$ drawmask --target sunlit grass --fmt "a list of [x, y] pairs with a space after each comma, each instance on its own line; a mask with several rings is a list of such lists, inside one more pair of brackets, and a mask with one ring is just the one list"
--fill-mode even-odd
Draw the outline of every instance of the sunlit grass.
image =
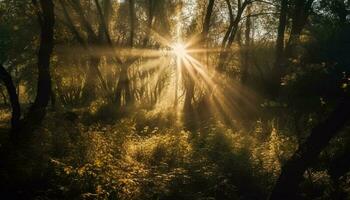
[[[254, 181], [269, 181], [275, 177], [280, 168], [280, 158], [290, 157], [290, 152], [279, 150], [293, 149], [294, 141], [280, 134], [277, 130], [273, 130], [273, 134], [264, 142], [260, 142], [250, 134], [235, 131], [220, 123], [206, 127], [206, 132], [196, 133], [195, 138], [191, 133], [175, 127], [161, 128], [157, 126], [150, 126], [138, 127], [142, 122], [143, 118], [136, 118], [123, 120], [113, 125], [101, 125], [97, 124], [86, 127], [81, 127], [81, 133], [77, 133], [76, 139], [69, 137], [69, 133], [63, 133], [68, 137], [62, 137], [62, 128], [58, 129], [52, 124], [48, 129], [52, 130], [50, 137], [64, 138], [52, 147], [59, 150], [63, 145], [70, 149], [64, 157], [52, 157], [51, 162], [57, 176], [61, 181], [57, 186], [66, 191], [65, 195], [69, 195], [73, 185], [79, 188], [80, 194], [85, 195], [91, 194], [101, 197], [119, 197], [123, 199], [152, 199], [153, 195], [167, 194], [166, 191], [187, 187], [197, 184], [198, 181], [209, 186], [219, 184], [219, 176], [231, 181], [230, 184], [241, 187], [240, 181], [248, 176]], [[269, 174], [269, 180], [262, 179], [265, 173]], [[188, 192], [193, 195], [196, 191], [195, 187]], [[145, 119], [150, 120], [151, 116], [146, 113]], [[290, 143], [283, 143], [286, 139]], [[250, 172], [255, 169], [254, 175]], [[75, 139], [80, 142], [74, 143]]]

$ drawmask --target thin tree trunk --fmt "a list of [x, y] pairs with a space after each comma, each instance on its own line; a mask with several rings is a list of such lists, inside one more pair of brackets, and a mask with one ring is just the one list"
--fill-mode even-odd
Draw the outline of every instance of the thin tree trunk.
[[284, 36], [286, 27], [287, 19], [288, 0], [281, 0], [281, 4], [279, 20], [279, 26], [278, 26], [276, 43], [275, 60], [274, 67], [272, 71], [271, 79], [269, 79], [270, 81], [270, 88], [268, 88], [268, 93], [270, 94], [271, 98], [275, 98], [277, 97], [279, 93], [280, 83], [281, 78], [286, 67], [286, 62], [284, 50], [284, 42], [285, 38]]
[[[118, 108], [121, 108], [122, 104], [122, 92], [124, 91], [125, 96], [124, 101], [125, 99], [125, 105], [131, 105], [133, 102], [133, 98], [131, 94], [130, 87], [130, 82], [128, 74], [128, 72], [129, 66], [133, 63], [129, 61], [122, 63], [121, 70], [119, 80], [117, 85], [115, 98], [116, 104]], [[134, 45], [135, 29], [135, 4], [134, 0], [129, 0], [129, 15], [130, 31], [129, 42], [129, 46], [131, 49]]]
[[6, 106], [10, 105], [9, 104], [7, 100], [7, 97], [4, 92], [2, 86], [0, 89], [2, 90], [0, 92], [3, 99], [3, 104]]
[[84, 87], [83, 90], [83, 95], [82, 95], [85, 102], [89, 102], [94, 98], [96, 97], [96, 86], [98, 81], [98, 77], [99, 71], [98, 66], [100, 63], [100, 58], [98, 57], [91, 56], [89, 60], [87, 72], [86, 82]]
[[[185, 72], [183, 79], [184, 77], [184, 79], [186, 91], [185, 94], [184, 111], [185, 112], [190, 113], [192, 110], [192, 102], [194, 95], [194, 82], [193, 78], [189, 75], [189, 72]], [[185, 71], [184, 69], [183, 71]]]
[[342, 101], [338, 107], [331, 113], [327, 119], [313, 128], [311, 134], [304, 143], [300, 145], [298, 149], [282, 168], [281, 173], [278, 179], [270, 197], [270, 200], [281, 200], [279, 199], [292, 200], [297, 199], [298, 186], [302, 179], [304, 174], [305, 170], [311, 166], [316, 160], [321, 151], [327, 146], [329, 142], [344, 126], [350, 117], [350, 98], [348, 94]]
[[287, 19], [288, 0], [281, 0], [281, 6], [279, 19], [279, 23], [277, 36], [276, 45], [276, 55], [275, 68], [278, 67], [282, 59], [284, 50], [284, 37]]
[[232, 44], [233, 43], [238, 30], [240, 21], [241, 21], [242, 15], [245, 9], [251, 2], [247, 0], [242, 3], [244, 4], [238, 5], [238, 7], [237, 14], [234, 20], [230, 22], [230, 24], [229, 28], [224, 37], [222, 43], [222, 48], [219, 57], [218, 67], [218, 71], [224, 71], [224, 66], [226, 62], [228, 54], [229, 49], [231, 48]]
[[190, 66], [190, 67], [182, 69], [182, 74], [184, 84], [185, 92], [185, 97], [183, 110], [184, 118], [184, 125], [187, 129], [191, 131], [195, 129], [195, 123], [196, 121], [194, 117], [192, 102], [194, 98], [194, 88], [195, 84], [194, 81], [194, 77], [191, 77], [194, 75], [194, 71], [192, 66]]
[[117, 86], [116, 91], [115, 101], [118, 108], [121, 108], [122, 106], [122, 94], [124, 90], [125, 98], [125, 104], [129, 106], [132, 101], [132, 99], [130, 91], [130, 82], [128, 76], [128, 68], [124, 67], [125, 68], [122, 68]]
[[148, 44], [150, 37], [151, 30], [153, 26], [154, 16], [155, 16], [154, 14], [154, 10], [155, 4], [154, 0], [148, 0], [148, 9], [147, 16], [148, 14], [147, 19], [147, 28], [145, 37], [143, 41], [143, 45], [144, 47]]
[[50, 96], [51, 94], [50, 98], [51, 96], [50, 100], [51, 98], [51, 106], [52, 110], [55, 110], [56, 108], [56, 95], [54, 90], [52, 87], [51, 92]]
[[251, 36], [251, 16], [250, 18], [251, 12], [251, 3], [247, 8], [246, 14], [248, 17], [246, 18], [245, 31], [245, 44], [243, 50], [243, 57], [242, 68], [241, 77], [241, 81], [244, 85], [246, 83], [248, 78], [248, 74], [250, 62], [250, 50]]
[[209, 2], [207, 8], [206, 14], [203, 26], [203, 28], [201, 36], [202, 41], [207, 39], [207, 36], [209, 32], [210, 25], [210, 21], [212, 14], [213, 9], [215, 1], [216, 0], [209, 0]]
[[18, 96], [16, 91], [16, 87], [14, 86], [13, 81], [11, 76], [6, 70], [3, 66], [4, 65], [0, 64], [0, 79], [2, 80], [6, 87], [7, 92], [9, 96], [12, 109], [11, 125], [11, 129], [13, 134], [17, 134], [18, 129], [19, 131], [20, 123], [20, 119], [21, 113], [19, 101]]
[[132, 48], [134, 44], [135, 30], [135, 5], [134, 0], [129, 0], [129, 12], [130, 28], [130, 33], [129, 42], [129, 46]]
[[229, 17], [230, 21], [229, 26], [226, 32], [221, 45], [221, 48], [224, 49], [226, 45], [227, 41], [229, 37], [234, 24], [234, 19], [235, 21], [233, 14], [232, 6], [231, 5], [230, 0], [227, 0], [225, 1], [228, 7], [229, 13]]
[[[192, 107], [192, 101], [194, 97], [194, 91], [195, 83], [192, 76], [195, 76], [195, 71], [194, 69], [191, 65], [189, 68], [182, 71], [183, 73], [185, 89], [185, 90], [184, 113], [189, 115], [190, 116], [191, 116], [193, 108]], [[201, 45], [203, 46], [206, 44], [210, 26], [210, 22], [214, 6], [215, 0], [209, 0], [206, 12], [205, 19], [203, 25], [203, 29], [201, 33]]]

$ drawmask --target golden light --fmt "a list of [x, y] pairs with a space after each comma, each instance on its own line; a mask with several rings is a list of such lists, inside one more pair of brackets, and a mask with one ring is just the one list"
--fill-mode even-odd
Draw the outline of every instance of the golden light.
[[185, 58], [187, 55], [187, 50], [185, 45], [181, 43], [176, 43], [172, 45], [171, 44], [172, 52], [179, 58]]

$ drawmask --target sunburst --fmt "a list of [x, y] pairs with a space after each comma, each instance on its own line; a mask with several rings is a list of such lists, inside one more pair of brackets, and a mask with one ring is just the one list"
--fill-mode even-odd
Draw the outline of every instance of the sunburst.
[[186, 58], [188, 55], [188, 51], [186, 45], [180, 42], [177, 42], [171, 45], [172, 51], [173, 54], [179, 58], [182, 59]]
[[[197, 89], [201, 91], [197, 94], [209, 93], [211, 98], [208, 112], [212, 112], [216, 115], [220, 115], [224, 118], [231, 115], [231, 110], [238, 111], [240, 106], [233, 100], [226, 98], [233, 95], [246, 99], [246, 102], [251, 102], [251, 98], [248, 91], [244, 96], [240, 88], [235, 83], [227, 84], [223, 89], [219, 86], [224, 82], [223, 77], [216, 73], [212, 66], [214, 64], [206, 59], [204, 63], [204, 58], [208, 59], [208, 55], [219, 53], [223, 49], [219, 48], [209, 48], [199, 45], [199, 35], [191, 37], [187, 40], [177, 38], [165, 38], [155, 31], [151, 30], [152, 39], [157, 42], [160, 46], [159, 48], [116, 48], [93, 46], [88, 53], [93, 52], [95, 55], [111, 57], [118, 56], [126, 60], [130, 57], [135, 58], [142, 58], [132, 66], [141, 74], [147, 74], [145, 80], [137, 84], [140, 85], [147, 85], [147, 90], [158, 87], [159, 80], [165, 77], [164, 74], [170, 74], [167, 81], [172, 84], [167, 84], [157, 100], [157, 104], [155, 108], [163, 109], [166, 107], [171, 106], [175, 108], [177, 112], [181, 112], [179, 105], [183, 102], [185, 88], [182, 83], [184, 74], [193, 81]], [[59, 47], [62, 52], [71, 52], [72, 48]], [[75, 48], [74, 52], [82, 51], [86, 53], [84, 49]], [[130, 79], [137, 78], [131, 76]]]

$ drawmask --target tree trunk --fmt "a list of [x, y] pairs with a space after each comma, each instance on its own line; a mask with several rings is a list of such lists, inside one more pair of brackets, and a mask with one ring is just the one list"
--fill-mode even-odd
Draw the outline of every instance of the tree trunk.
[[279, 20], [279, 24], [277, 33], [275, 59], [274, 67], [272, 71], [271, 79], [270, 83], [270, 87], [268, 88], [268, 92], [271, 97], [271, 98], [275, 98], [278, 96], [279, 92], [281, 78], [286, 67], [286, 61], [284, 51], [284, 42], [285, 38], [284, 36], [286, 27], [287, 19], [288, 0], [281, 0], [281, 4]]
[[134, 0], [129, 0], [129, 11], [130, 29], [129, 46], [132, 47], [133, 47], [135, 34], [135, 5]]
[[145, 37], [143, 41], [143, 46], [145, 47], [148, 43], [150, 39], [150, 35], [153, 25], [154, 18], [155, 14], [154, 16], [155, 1], [153, 0], [148, 0], [148, 4], [147, 21], [147, 28]]
[[298, 149], [282, 168], [281, 173], [278, 179], [270, 197], [270, 200], [281, 200], [279, 199], [292, 200], [297, 199], [298, 185], [302, 179], [304, 173], [306, 169], [312, 165], [316, 160], [321, 151], [327, 146], [329, 142], [343, 127], [346, 123], [350, 117], [350, 98], [348, 94], [342, 101], [338, 107], [333, 111], [327, 119], [313, 128], [310, 135], [304, 143], [300, 145]]
[[6, 106], [10, 105], [9, 104], [7, 100], [7, 97], [4, 92], [2, 87], [0, 87], [1, 92], [0, 90], [0, 92], [3, 100], [3, 104]]
[[246, 20], [245, 28], [245, 44], [243, 50], [243, 60], [241, 68], [242, 68], [241, 76], [241, 80], [242, 84], [244, 84], [246, 83], [248, 78], [248, 74], [250, 62], [250, 51], [251, 36], [250, 38], [251, 32], [251, 16], [250, 18], [251, 12], [251, 3], [247, 8], [246, 15], [248, 16]]
[[294, 55], [294, 51], [295, 47], [299, 42], [300, 36], [309, 16], [311, 8], [312, 8], [312, 4], [314, 0], [296, 0], [294, 8], [294, 10], [292, 18], [292, 26], [290, 36], [285, 50], [285, 54], [286, 58], [293, 57]]
[[278, 68], [283, 56], [284, 46], [284, 37], [286, 26], [287, 18], [288, 0], [281, 0], [281, 6], [280, 10], [279, 23], [277, 36], [276, 45], [276, 52], [275, 65], [275, 69], [277, 66]]
[[[51, 86], [50, 63], [50, 58], [53, 50], [54, 30], [54, 25], [55, 21], [54, 14], [54, 5], [52, 0], [40, 0], [41, 12], [38, 16], [40, 27], [41, 27], [40, 44], [38, 56], [38, 73], [37, 94], [35, 100], [33, 104], [30, 108], [26, 120], [30, 121], [28, 124], [29, 126], [34, 127], [40, 125], [46, 113], [46, 108], [49, 102], [51, 94]], [[36, 0], [33, 0], [33, 4], [37, 5]]]
[[209, 32], [210, 25], [210, 21], [212, 14], [213, 8], [214, 6], [215, 0], [209, 0], [209, 1], [207, 9], [202, 31], [201, 38], [202, 41], [207, 39], [208, 32]]
[[[130, 82], [128, 74], [128, 70], [133, 61], [129, 61], [122, 63], [120, 75], [116, 90], [115, 101], [118, 108], [122, 108], [122, 93], [124, 90], [124, 95], [125, 105], [128, 106], [132, 104], [133, 102], [133, 98], [131, 94], [130, 87]], [[129, 22], [130, 24], [129, 47], [132, 48], [134, 44], [135, 30], [135, 4], [134, 0], [129, 0]]]
[[56, 95], [54, 90], [53, 87], [50, 94], [50, 98], [51, 102], [50, 100], [51, 105], [51, 109], [54, 110], [56, 109]]
[[[187, 115], [191, 117], [193, 108], [192, 107], [192, 101], [194, 97], [194, 91], [195, 83], [192, 76], [195, 76], [195, 72], [194, 68], [191, 64], [189, 67], [182, 70], [184, 79], [185, 92], [184, 111], [185, 115]], [[212, 16], [212, 12], [214, 7], [215, 0], [209, 0], [208, 5], [206, 11], [205, 19], [203, 24], [203, 28], [201, 32], [200, 45], [205, 47], [205, 45], [207, 41], [207, 37], [209, 32], [211, 16]], [[182, 61], [183, 60], [179, 60], [183, 65]]]
[[194, 71], [192, 66], [190, 65], [187, 67], [182, 69], [183, 75], [182, 74], [184, 84], [185, 92], [185, 97], [183, 110], [184, 118], [184, 125], [187, 129], [191, 131], [194, 130], [195, 126], [195, 120], [193, 111], [192, 101], [194, 98], [194, 89], [195, 85], [194, 80]]
[[98, 67], [100, 63], [100, 58], [92, 56], [91, 56], [89, 60], [87, 72], [86, 82], [85, 85], [83, 89], [83, 95], [84, 102], [91, 102], [96, 96], [96, 88], [98, 81], [98, 77], [99, 71]]
[[21, 113], [19, 101], [18, 96], [16, 92], [16, 88], [13, 83], [12, 77], [11, 76], [6, 70], [3, 66], [4, 65], [0, 64], [0, 78], [3, 82], [5, 85], [9, 96], [12, 109], [11, 126], [11, 130], [13, 134], [16, 134], [20, 126], [20, 119]]
[[122, 106], [122, 97], [123, 99], [122, 93], [124, 92], [125, 101], [125, 105], [131, 105], [133, 100], [130, 91], [130, 82], [128, 76], [128, 67], [123, 67], [120, 73], [120, 75], [116, 90], [116, 92], [115, 101], [118, 108], [121, 108]]
[[224, 66], [228, 56], [228, 52], [232, 45], [232, 43], [233, 43], [238, 30], [240, 21], [241, 21], [242, 15], [245, 9], [250, 2], [250, 1], [245, 0], [242, 5], [238, 5], [237, 15], [236, 16], [234, 20], [230, 22], [230, 25], [222, 42], [222, 48], [219, 57], [218, 67], [218, 71], [224, 71]]

